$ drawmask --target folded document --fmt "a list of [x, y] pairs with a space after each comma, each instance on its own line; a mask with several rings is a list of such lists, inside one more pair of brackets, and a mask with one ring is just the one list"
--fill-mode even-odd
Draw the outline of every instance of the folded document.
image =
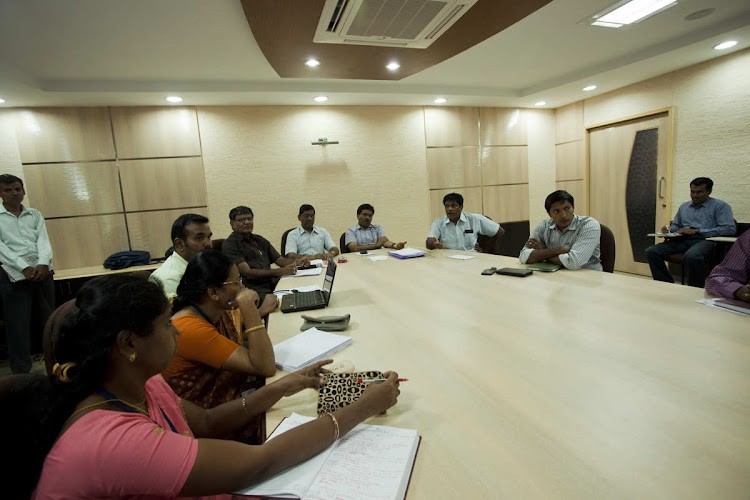
[[316, 362], [327, 358], [334, 353], [348, 345], [352, 342], [351, 337], [330, 333], [314, 328], [310, 328], [274, 346], [274, 353], [277, 366], [286, 371], [295, 371]]

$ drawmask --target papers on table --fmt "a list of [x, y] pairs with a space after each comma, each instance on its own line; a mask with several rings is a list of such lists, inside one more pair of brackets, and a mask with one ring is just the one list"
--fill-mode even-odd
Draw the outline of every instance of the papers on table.
[[389, 258], [385, 255], [375, 255], [368, 258], [372, 261], [379, 261], [386, 260]]
[[314, 328], [310, 328], [274, 346], [274, 352], [277, 366], [286, 371], [294, 371], [326, 358], [353, 342], [351, 337], [330, 333]]
[[323, 270], [321, 266], [308, 269], [298, 269], [295, 274], [288, 276], [293, 277], [313, 276], [321, 274]]
[[708, 306], [731, 311], [740, 314], [750, 316], [750, 304], [737, 300], [714, 298], [703, 298], [695, 301]]
[[668, 238], [684, 236], [680, 233], [669, 232], [667, 233], [648, 233], [647, 236], [650, 237], [657, 237]]
[[450, 258], [460, 260], [468, 260], [473, 259], [476, 257], [475, 256], [460, 254], [454, 254], [447, 257]]
[[425, 254], [425, 252], [421, 250], [409, 247], [407, 247], [400, 250], [392, 250], [387, 253], [394, 257], [401, 259], [406, 259], [410, 258], [423, 257]]

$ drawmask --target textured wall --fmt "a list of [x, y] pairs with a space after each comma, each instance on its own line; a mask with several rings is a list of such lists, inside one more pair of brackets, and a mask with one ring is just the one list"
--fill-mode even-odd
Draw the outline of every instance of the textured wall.
[[732, 204], [736, 220], [750, 222], [750, 181], [747, 173], [750, 167], [750, 50], [744, 50], [602, 95], [584, 102], [584, 118], [586, 127], [668, 106], [675, 107], [675, 138], [672, 183], [672, 213], [676, 212], [679, 204], [689, 199], [688, 184], [694, 177], [709, 176], [715, 181], [713, 195]]
[[[23, 179], [23, 171], [15, 131], [15, 119], [14, 110], [8, 109], [6, 110], [0, 110], [0, 174], [11, 174]], [[33, 200], [27, 199], [30, 206], [33, 206]]]
[[556, 189], [555, 184], [555, 116], [552, 110], [533, 109], [527, 111], [529, 171], [529, 221], [531, 229], [548, 216], [544, 208], [544, 201], [547, 196]]
[[[240, 204], [251, 206], [256, 216], [255, 232], [265, 236], [278, 248], [283, 230], [298, 225], [297, 214], [300, 203], [311, 203], [317, 210], [316, 224], [329, 230], [338, 244], [338, 238], [345, 229], [356, 224], [356, 207], [363, 202], [374, 204], [376, 211], [374, 222], [383, 225], [391, 240], [407, 240], [410, 244], [422, 246], [430, 224], [426, 168], [423, 111], [421, 107], [323, 107], [270, 106], [266, 107], [199, 107], [198, 112], [210, 217], [216, 238], [229, 235], [228, 210]], [[339, 142], [335, 145], [321, 146], [309, 144], [321, 136]]]

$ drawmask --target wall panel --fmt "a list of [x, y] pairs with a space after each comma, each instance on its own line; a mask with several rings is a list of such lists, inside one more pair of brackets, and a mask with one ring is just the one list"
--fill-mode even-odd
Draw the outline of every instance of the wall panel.
[[172, 224], [177, 217], [185, 213], [193, 213], [208, 216], [207, 207], [197, 207], [193, 208], [130, 213], [126, 214], [131, 246], [135, 250], [145, 250], [150, 252], [153, 259], [164, 256], [165, 251], [173, 245], [170, 239]]
[[528, 184], [520, 184], [516, 185], [494, 186], [487, 186], [483, 187], [482, 192], [484, 207], [484, 214], [499, 223], [506, 222], [529, 220], [529, 206], [528, 204], [529, 192]]
[[108, 256], [116, 252], [129, 249], [126, 226], [123, 214], [102, 215], [54, 219], [47, 219], [46, 224], [53, 251], [53, 264], [56, 269], [66, 269], [101, 265]]
[[581, 101], [559, 108], [555, 110], [555, 140], [556, 144], [574, 141], [579, 141], [583, 139], [583, 133], [584, 129], [583, 122], [583, 102]]
[[584, 180], [571, 180], [569, 181], [556, 181], [556, 189], [568, 191], [574, 197], [575, 205], [575, 213], [582, 215], [589, 215], [587, 195], [585, 191]]
[[424, 107], [424, 115], [426, 146], [431, 147], [454, 146], [474, 146], [479, 145], [478, 108], [452, 107]]
[[481, 145], [488, 146], [498, 145], [502, 146], [527, 145], [528, 141], [526, 118], [526, 111], [521, 109], [509, 108], [480, 108], [479, 112], [481, 127]]
[[461, 186], [477, 186], [482, 184], [482, 178], [479, 160], [479, 148], [475, 146], [466, 147], [426, 148], [426, 156], [429, 184], [429, 189], [453, 188]]
[[205, 180], [202, 161], [201, 157], [184, 157], [182, 158], [165, 158], [142, 160], [123, 160], [119, 162], [121, 180], [126, 211], [136, 211], [198, 206], [206, 206]]
[[555, 149], [556, 159], [556, 181], [583, 179], [584, 176], [583, 149], [583, 141], [575, 141], [556, 145]]
[[145, 158], [187, 156], [201, 156], [201, 148], [198, 130], [197, 116], [194, 108], [154, 107], [111, 107], [112, 123], [118, 158]]
[[528, 155], [527, 146], [499, 146], [495, 147], [482, 147], [482, 185], [512, 184], [528, 183]]

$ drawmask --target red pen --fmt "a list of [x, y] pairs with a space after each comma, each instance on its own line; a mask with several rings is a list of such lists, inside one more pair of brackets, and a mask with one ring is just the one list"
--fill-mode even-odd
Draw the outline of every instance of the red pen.
[[[357, 384], [381, 383], [386, 381], [388, 380], [383, 378], [381, 379], [366, 379], [358, 378]], [[409, 380], [408, 378], [398, 378], [397, 381], [400, 382], [405, 382]]]

